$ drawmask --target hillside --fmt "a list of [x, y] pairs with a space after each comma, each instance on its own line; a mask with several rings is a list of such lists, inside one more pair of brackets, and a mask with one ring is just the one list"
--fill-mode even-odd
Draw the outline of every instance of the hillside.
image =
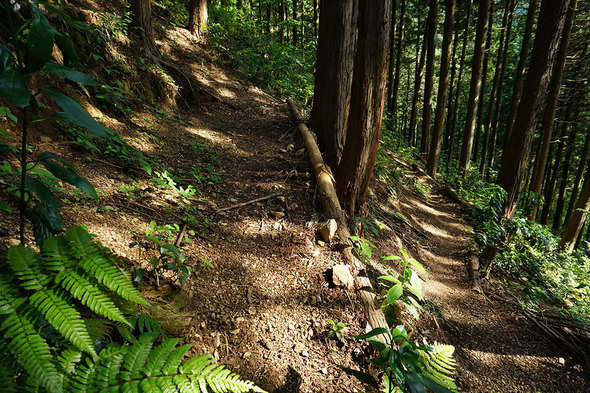
[[[99, 192], [97, 201], [61, 181], [56, 188], [65, 228], [81, 224], [120, 257], [151, 306], [140, 309], [161, 324], [166, 334], [194, 344], [189, 354], [209, 353], [219, 362], [269, 392], [357, 392], [365, 387], [338, 367], [367, 370], [367, 360], [376, 354], [367, 343], [350, 337], [365, 332], [366, 324], [362, 306], [353, 291], [334, 286], [330, 269], [343, 261], [339, 244], [324, 242], [316, 233], [318, 223], [326, 218], [318, 201], [316, 182], [303, 145], [284, 100], [251, 84], [241, 70], [229, 68], [223, 55], [191, 36], [185, 28], [166, 24], [174, 8], [154, 7], [156, 42], [161, 53], [193, 81], [196, 94], [189, 94], [181, 76], [152, 61], [141, 49], [141, 39], [128, 29], [123, 4], [75, 0], [64, 7], [72, 16], [94, 27], [74, 40], [81, 57], [81, 69], [97, 79], [101, 85], [85, 87], [46, 75], [36, 82], [62, 91], [77, 99], [93, 117], [119, 134], [115, 140], [95, 138], [78, 127], [52, 120], [34, 124], [28, 142], [35, 154], [48, 150], [68, 160]], [[420, 277], [425, 296], [424, 311], [418, 321], [403, 313], [413, 340], [453, 344], [457, 363], [456, 382], [460, 392], [590, 392], [590, 387], [581, 367], [545, 339], [521, 313], [516, 299], [495, 280], [485, 281], [483, 293], [471, 291], [467, 261], [474, 239], [470, 211], [449, 197], [441, 187], [396, 150], [382, 152], [394, 161], [372, 179], [364, 236], [376, 245], [373, 259], [406, 251], [427, 269]], [[156, 274], [150, 262], [163, 256], [153, 237], [164, 243], [174, 244], [183, 256], [179, 264], [190, 268], [190, 275], [163, 268]], [[0, 240], [6, 247], [18, 244], [18, 213], [0, 215]], [[334, 326], [328, 320], [345, 324], [343, 341], [328, 337]], [[5, 116], [0, 123], [16, 141], [21, 133]], [[28, 223], [25, 244], [36, 248], [32, 229]], [[17, 212], [16, 202], [8, 197], [2, 199]], [[42, 106], [58, 109], [52, 101], [44, 99]], [[16, 169], [18, 162], [7, 155], [5, 159]], [[376, 269], [398, 268], [393, 262]], [[54, 50], [53, 60], [59, 62], [60, 51]], [[6, 179], [16, 174], [5, 170]], [[393, 171], [399, 181], [391, 182]], [[49, 21], [60, 24], [56, 16]]]

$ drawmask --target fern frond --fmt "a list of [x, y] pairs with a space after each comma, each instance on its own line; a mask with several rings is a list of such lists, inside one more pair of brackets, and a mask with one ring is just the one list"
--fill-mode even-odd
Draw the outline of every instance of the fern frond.
[[122, 323], [128, 325], [130, 325], [121, 311], [105, 293], [106, 292], [87, 279], [84, 275], [80, 274], [75, 270], [71, 268], [65, 269], [58, 273], [55, 279], [56, 283], [60, 284], [61, 286], [84, 305], [88, 306], [91, 310], [97, 314]]
[[42, 272], [38, 264], [35, 262], [36, 258], [35, 254], [32, 250], [27, 248], [22, 245], [17, 245], [9, 249], [7, 254], [8, 262], [16, 276], [21, 282], [22, 287], [27, 290], [41, 290], [50, 281], [50, 277]]
[[59, 272], [65, 268], [70, 267], [75, 265], [77, 261], [70, 257], [70, 248], [66, 239], [62, 236], [56, 236], [47, 239], [43, 244], [41, 250], [43, 256], [42, 261], [44, 268], [49, 271]]
[[81, 317], [77, 310], [68, 302], [68, 297], [65, 291], [58, 288], [46, 288], [46, 289], [38, 291], [31, 295], [30, 299], [30, 303], [37, 308], [60, 334], [81, 350], [90, 354], [95, 358], [97, 355], [92, 346], [92, 342]]
[[4, 331], [4, 338], [8, 341], [6, 348], [16, 359], [26, 372], [37, 379], [42, 386], [52, 393], [57, 393], [62, 392], [62, 379], [56, 367], [52, 362], [52, 357], [49, 346], [42, 336], [38, 334], [32, 317], [31, 316], [34, 312], [30, 306], [25, 306], [24, 308], [8, 316], [0, 327], [0, 330]]
[[85, 230], [80, 227], [71, 227], [66, 232], [65, 237], [68, 241], [72, 251], [71, 255], [80, 260], [80, 266], [100, 283], [108, 288], [124, 299], [140, 304], [150, 305], [143, 297], [124, 273], [116, 266], [116, 256], [107, 251], [100, 245], [91, 241], [90, 235]]
[[435, 343], [429, 346], [433, 349], [429, 351], [420, 351], [421, 356], [420, 360], [423, 367], [423, 376], [448, 389], [455, 391], [457, 387], [452, 378], [456, 369], [456, 363], [453, 357], [455, 348], [451, 345]]
[[57, 361], [58, 366], [64, 373], [69, 374], [73, 374], [76, 370], [76, 365], [81, 361], [82, 357], [82, 352], [78, 351], [79, 350], [66, 349], [58, 356]]
[[142, 334], [135, 344], [130, 347], [124, 358], [124, 366], [126, 370], [120, 374], [121, 378], [128, 380], [132, 379], [136, 379], [141, 376], [144, 365], [150, 354], [154, 342], [158, 335], [154, 333], [145, 333], [147, 334]]
[[167, 361], [175, 347], [180, 340], [181, 339], [170, 339], [165, 341], [152, 350], [148, 361], [144, 368], [144, 373], [148, 376], [157, 375], [161, 374], [162, 369], [164, 365]]
[[112, 324], [109, 320], [92, 318], [93, 319], [85, 319], [84, 322], [86, 329], [88, 332], [90, 337], [93, 342], [102, 341], [104, 342], [106, 337], [108, 336], [112, 328]]

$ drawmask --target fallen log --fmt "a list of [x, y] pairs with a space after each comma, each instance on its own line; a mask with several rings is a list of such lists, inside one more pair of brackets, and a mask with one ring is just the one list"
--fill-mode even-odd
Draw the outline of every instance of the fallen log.
[[[313, 134], [307, 127], [303, 118], [295, 105], [291, 100], [287, 100], [294, 120], [304, 141], [305, 147], [315, 173], [319, 195], [329, 218], [335, 219], [337, 223], [337, 235], [339, 240], [343, 245], [342, 251], [345, 262], [353, 267], [357, 292], [365, 313], [369, 325], [373, 328], [381, 327], [388, 328], [385, 317], [381, 309], [375, 305], [373, 287], [370, 280], [366, 274], [366, 269], [363, 263], [353, 255], [347, 220], [342, 210], [335, 190], [334, 181], [330, 168], [324, 162]], [[389, 338], [382, 335], [377, 338], [384, 342], [388, 342]]]

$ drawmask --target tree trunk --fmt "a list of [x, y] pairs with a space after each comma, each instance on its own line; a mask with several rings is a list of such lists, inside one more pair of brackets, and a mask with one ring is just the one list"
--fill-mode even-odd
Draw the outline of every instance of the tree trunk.
[[285, 35], [283, 23], [285, 20], [285, 8], [284, 1], [280, 0], [279, 5], [278, 11], [279, 13], [279, 29], [278, 27], [279, 35], [279, 42], [284, 45], [285, 41], [284, 33]]
[[[292, 44], [295, 48], [297, 46], [298, 38], [298, 28], [296, 24], [294, 23], [292, 27]], [[297, 0], [292, 0], [292, 16], [293, 22], [297, 21]], [[305, 0], [301, 0], [299, 1], [303, 1]]]
[[348, 117], [355, 52], [356, 12], [358, 0], [344, 0], [335, 2], [325, 1], [320, 2], [320, 19], [313, 107], [310, 116], [310, 126], [317, 135], [320, 148], [326, 153], [326, 163], [336, 169], [341, 159]]
[[569, 3], [569, 0], [543, 0], [541, 8], [537, 30], [531, 58], [531, 65], [525, 81], [522, 97], [519, 106], [510, 140], [504, 153], [497, 183], [508, 192], [504, 210], [504, 216], [509, 218], [513, 216], [522, 178], [526, 167], [534, 133], [542, 103], [553, 68], [557, 50], [564, 26]]
[[270, 1], [266, 1], [265, 3], [266, 7], [266, 28], [267, 34], [270, 38], [273, 31], [272, 23], [273, 15], [272, 3]]
[[566, 214], [564, 221], [564, 225], [566, 225], [570, 219], [577, 196], [588, 158], [590, 150], [590, 129], [586, 129], [585, 133], [586, 135], [583, 150], [580, 158], [572, 191], [571, 196]]
[[[481, 88], [480, 93], [480, 104], [477, 111], [477, 117], [475, 129], [474, 150], [471, 161], [477, 162], [479, 154], [481, 135], [484, 113], [484, 109], [485, 95], [487, 87], [488, 69], [490, 54], [490, 50], [492, 39], [494, 8], [494, 2], [492, 1], [490, 6], [489, 15], [489, 26], [487, 32], [486, 43], [484, 53]], [[486, 141], [481, 144], [488, 142]]]
[[153, 37], [151, 9], [151, 5], [150, 0], [131, 0], [132, 25], [140, 29], [141, 38], [147, 52], [153, 55], [160, 55]]
[[513, 91], [510, 105], [509, 116], [507, 120], [505, 131], [505, 145], [509, 139], [514, 123], [518, 106], [522, 92], [522, 85], [524, 81], [525, 71], [525, 66], [527, 62], [529, 49], [530, 49], [532, 35], [536, 9], [538, 0], [530, 0], [528, 9], [526, 22], [521, 45], [521, 49], [513, 86]]
[[301, 49], [304, 50], [305, 46], [305, 30], [304, 26], [305, 14], [305, 0], [301, 0], [300, 5], [301, 5], [300, 20], [300, 33]]
[[[564, 28], [563, 36], [556, 59], [554, 71], [551, 80], [541, 130], [542, 139], [536, 164], [533, 173], [533, 179], [531, 189], [534, 194], [539, 194], [541, 190], [543, 172], [547, 161], [549, 146], [551, 140], [556, 108], [560, 90], [564, 66], [573, 23], [575, 8], [577, 0], [572, 0], [567, 16]], [[537, 208], [535, 205], [529, 216], [530, 220], [534, 221], [537, 213]]]
[[450, 132], [449, 124], [451, 120], [453, 111], [453, 99], [454, 97], [453, 92], [455, 88], [456, 81], [455, 79], [456, 75], [457, 55], [457, 49], [458, 45], [460, 28], [459, 29], [458, 23], [455, 23], [455, 28], [453, 40], [453, 44], [451, 58], [451, 71], [449, 84], [448, 101], [446, 111], [447, 112], [446, 117], [444, 134], [443, 139], [443, 151], [449, 152], [449, 130]]
[[451, 112], [451, 119], [447, 127], [447, 133], [449, 140], [449, 144], [447, 161], [450, 165], [453, 155], [455, 129], [459, 100], [461, 89], [462, 77], [464, 68], [467, 44], [468, 41], [471, 17], [473, 0], [469, 0], [464, 33], [460, 59], [459, 64], [459, 72], [457, 78], [456, 88], [454, 101]]
[[393, 129], [396, 130], [397, 128], [397, 99], [400, 81], [400, 76], [402, 59], [403, 55], [403, 41], [405, 26], [405, 16], [406, 12], [407, 0], [401, 0], [401, 9], [399, 26], [397, 34], [397, 52], [395, 70], [395, 75], [393, 85], [393, 93], [391, 98], [391, 102], [392, 106], [389, 112], [392, 117], [393, 125]]
[[427, 168], [427, 173], [434, 178], [438, 169], [438, 164], [442, 142], [442, 138], [444, 126], [446, 105], [449, 85], [449, 75], [451, 48], [451, 43], [453, 34], [454, 26], [455, 0], [445, 0], [445, 15], [443, 41], [441, 55], [441, 63], [439, 75], [440, 76], [437, 97], [437, 101], [434, 124], [430, 149], [428, 157]]
[[561, 238], [559, 245], [559, 249], [565, 249], [568, 253], [573, 251], [576, 241], [585, 222], [586, 215], [586, 211], [590, 208], [589, 204], [590, 200], [590, 171], [588, 169], [580, 197], [576, 205], [576, 209], [573, 213]]
[[397, 0], [392, 0], [391, 15], [391, 19], [389, 35], [389, 54], [388, 67], [387, 90], [387, 112], [391, 117], [392, 113], [393, 103], [394, 98], [393, 93], [393, 87], [395, 67], [396, 49], [396, 42], [395, 38], [396, 32], [397, 8]]
[[359, 0], [357, 53], [356, 51], [351, 97], [351, 108], [355, 108], [349, 114], [346, 141], [341, 162], [336, 172], [336, 180], [339, 197], [345, 210], [352, 216], [357, 214], [365, 199], [372, 173], [380, 134], [385, 94], [387, 51], [388, 45], [391, 1]]
[[508, 19], [505, 42], [504, 49], [502, 55], [502, 63], [500, 64], [501, 72], [500, 70], [499, 85], [497, 91], [493, 117], [491, 127], [491, 133], [492, 139], [490, 145], [488, 159], [488, 170], [486, 174], [486, 181], [490, 181], [491, 168], [493, 169], [498, 131], [498, 126], [503, 94], [503, 83], [507, 66], [508, 54], [510, 43], [512, 26], [515, 4], [516, 4], [515, 0], [511, 0], [510, 11]]
[[318, 0], [313, 0], [313, 28], [314, 40], [317, 41], [318, 35]]
[[[551, 207], [553, 202], [554, 192], [558, 179], [562, 158], [564, 147], [565, 145], [562, 139], [567, 140], [568, 136], [567, 132], [568, 132], [567, 122], [563, 121], [561, 129], [561, 139], [558, 134], [556, 139], [558, 144], [553, 163], [552, 168], [547, 170], [547, 182], [543, 191], [544, 197], [544, 203], [540, 219], [540, 223], [544, 225], [548, 223]], [[566, 118], [571, 115], [571, 111], [566, 111]]]
[[479, 5], [475, 44], [472, 68], [472, 72], [467, 110], [466, 120], [462, 143], [460, 161], [460, 167], [463, 179], [465, 179], [469, 168], [473, 143], [476, 119], [477, 108], [479, 103], [483, 60], [486, 41], [486, 34], [488, 26], [490, 4], [490, 0], [481, 0]]
[[[420, 52], [420, 53], [415, 73], [414, 86], [409, 126], [409, 138], [411, 146], [416, 146], [417, 142], [417, 116], [419, 96], [426, 55], [425, 56], [426, 48], [426, 44], [425, 39]], [[424, 36], [428, 35], [429, 26], [426, 24]], [[418, 23], [418, 31], [421, 29]], [[415, 44], [418, 46], [419, 41]]]
[[558, 191], [555, 211], [553, 221], [552, 230], [559, 230], [561, 223], [561, 218], [563, 211], [565, 200], [566, 189], [568, 184], [571, 161], [575, 143], [576, 134], [577, 111], [578, 105], [574, 104], [577, 108], [573, 110], [576, 115], [576, 120], [574, 120], [573, 125], [570, 125], [571, 129], [568, 139], [566, 142], [566, 153], [563, 162], [560, 187]]
[[[487, 156], [490, 137], [491, 126], [493, 115], [493, 109], [497, 94], [501, 96], [500, 83], [501, 65], [503, 62], [503, 55], [507, 28], [509, 16], [511, 12], [513, 1], [510, 1], [506, 1], [504, 12], [503, 14], [502, 27], [500, 34], [498, 50], [496, 56], [496, 60], [491, 92], [488, 103], [488, 108], [486, 118], [483, 124], [484, 130], [484, 137], [482, 146], [480, 166], [480, 175], [484, 175], [487, 162]], [[509, 36], [506, 40], [506, 46], [509, 42]]]
[[438, 22], [438, 0], [430, 0], [428, 19], [429, 28], [428, 33], [425, 37], [426, 48], [426, 68], [424, 93], [423, 112], [421, 136], [420, 151], [424, 155], [428, 153], [429, 148], [432, 114], [433, 89], [434, 81], [435, 41]]

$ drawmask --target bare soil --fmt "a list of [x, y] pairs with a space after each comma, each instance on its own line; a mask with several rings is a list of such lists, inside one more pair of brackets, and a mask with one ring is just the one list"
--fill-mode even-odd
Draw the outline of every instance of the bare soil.
[[[346, 336], [365, 331], [363, 312], [355, 294], [330, 285], [329, 268], [342, 261], [338, 250], [316, 239], [315, 226], [323, 217], [315, 197], [315, 182], [285, 102], [257, 89], [240, 84], [234, 75], [216, 64], [205, 50], [197, 48], [184, 29], [177, 29], [158, 42], [164, 51], [181, 63], [218, 98], [207, 95], [189, 109], [180, 109], [169, 102], [158, 111], [136, 108], [128, 118], [118, 118], [96, 103], [90, 103], [89, 110], [107, 125], [120, 131], [160, 166], [150, 175], [115, 158], [95, 155], [72, 144], [71, 138], [62, 128], [47, 125], [40, 127], [30, 142], [71, 160], [79, 170], [102, 194], [98, 203], [74, 196], [68, 187], [61, 196], [65, 227], [84, 223], [105, 244], [125, 259], [129, 269], [147, 267], [148, 252], [138, 261], [138, 245], [150, 222], [182, 225], [183, 217], [191, 216], [187, 236], [180, 246], [194, 272], [185, 287], [176, 286], [170, 276], [158, 288], [151, 274], [144, 279], [143, 293], [155, 306], [146, 311], [163, 324], [168, 334], [195, 344], [194, 353], [211, 352], [216, 360], [271, 392], [357, 392], [364, 387], [340, 370], [337, 365], [360, 369], [373, 354], [367, 346], [347, 337], [345, 345], [327, 338], [329, 319], [346, 324]], [[402, 247], [425, 266], [428, 273], [422, 277], [427, 299], [426, 312], [419, 322], [409, 321], [416, 338], [454, 344], [458, 363], [457, 382], [462, 392], [586, 392], [590, 389], [579, 368], [554, 349], [527, 322], [494, 281], [486, 285], [486, 296], [470, 291], [465, 259], [472, 234], [464, 218], [469, 213], [442, 195], [431, 180], [407, 168], [404, 177], [415, 177], [431, 189], [423, 198], [407, 185], [397, 188], [397, 198], [391, 198], [387, 185], [375, 179], [369, 208], [373, 218], [378, 217], [384, 225], [377, 235], [370, 236], [378, 245], [381, 255], [397, 254]], [[187, 200], [170, 188], [158, 188], [154, 177], [165, 170], [179, 178], [177, 186], [193, 185], [199, 192]], [[0, 232], [5, 245], [15, 241], [17, 216], [1, 214]], [[275, 193], [276, 197], [220, 213], [216, 210]], [[130, 59], [135, 55], [133, 42], [121, 44], [119, 55]], [[192, 166], [203, 169], [201, 180], [189, 175]], [[407, 218], [407, 223], [389, 214], [396, 210]]]

